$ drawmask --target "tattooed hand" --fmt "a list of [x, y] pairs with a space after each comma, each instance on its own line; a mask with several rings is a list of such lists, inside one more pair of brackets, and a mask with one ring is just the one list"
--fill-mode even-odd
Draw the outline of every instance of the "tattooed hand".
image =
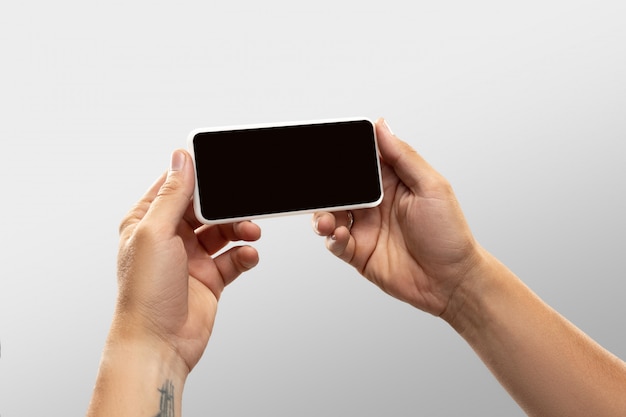
[[[105, 410], [98, 397], [111, 389], [120, 399], [130, 395], [120, 388], [132, 380], [133, 371], [137, 368], [137, 377], [146, 388], [146, 405], [158, 406], [158, 388], [166, 382], [172, 385], [174, 398], [178, 398], [185, 378], [201, 357], [210, 337], [220, 296], [226, 285], [258, 263], [258, 252], [248, 245], [232, 247], [217, 256], [215, 254], [233, 241], [254, 241], [260, 238], [260, 228], [252, 222], [245, 222], [215, 226], [202, 225], [195, 218], [191, 204], [194, 185], [194, 174], [191, 157], [187, 152], [180, 150], [173, 153], [170, 170], [157, 181], [123, 219], [120, 226], [120, 244], [118, 260], [118, 276], [119, 292], [114, 318], [107, 342], [90, 411], [92, 415], [104, 415]], [[106, 409], [107, 413], [122, 411], [127, 414], [128, 408]], [[120, 371], [113, 365], [116, 360], [125, 362]], [[138, 390], [130, 385], [128, 389], [136, 394]], [[135, 398], [130, 401], [142, 403]], [[120, 380], [116, 378], [121, 371]]]

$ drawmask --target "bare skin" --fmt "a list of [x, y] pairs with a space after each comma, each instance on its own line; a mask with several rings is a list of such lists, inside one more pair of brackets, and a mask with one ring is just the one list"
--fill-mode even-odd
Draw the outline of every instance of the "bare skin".
[[[410, 146], [393, 135], [382, 119], [376, 123], [383, 170], [384, 200], [378, 207], [354, 212], [351, 230], [346, 212], [316, 213], [313, 217], [313, 229], [326, 239], [327, 248], [388, 294], [444, 320], [464, 338], [523, 409], [531, 416], [626, 416], [626, 364], [584, 334], [535, 295], [522, 281], [475, 241], [449, 183]], [[160, 178], [121, 222], [118, 273], [119, 292], [116, 308], [87, 415], [91, 417], [108, 415], [127, 416], [180, 415], [182, 392], [187, 376], [201, 358], [212, 332], [218, 301], [227, 284], [258, 263], [258, 251], [247, 245], [235, 246], [217, 255], [230, 242], [259, 240], [260, 228], [251, 221], [219, 226], [202, 226], [195, 218], [190, 204], [194, 183], [191, 157], [182, 149], [173, 153], [170, 170]]]
[[445, 320], [468, 342], [500, 382], [527, 413], [533, 416], [626, 416], [626, 364], [592, 340], [546, 304], [507, 268], [476, 242], [472, 235], [449, 183], [406, 143], [395, 137], [382, 119], [376, 125], [383, 168], [385, 198], [379, 207], [353, 212], [354, 222], [350, 231], [346, 226], [347, 213], [320, 212], [313, 215], [313, 226], [318, 235], [325, 236], [328, 249], [390, 295]]
[[94, 392], [87, 415], [92, 417], [108, 415], [125, 416], [154, 416], [159, 410], [160, 398], [165, 386], [173, 393], [174, 415], [180, 415], [182, 393], [185, 380], [204, 352], [212, 331], [219, 299], [225, 287], [242, 273], [254, 267], [258, 261], [258, 252], [248, 245], [233, 247], [215, 257], [217, 252], [233, 241], [254, 241], [260, 238], [260, 229], [255, 223], [247, 222], [216, 226], [203, 226], [195, 219], [190, 203], [194, 185], [194, 177], [191, 156], [180, 149], [172, 155], [172, 166], [168, 173], [157, 180], [145, 195], [129, 212], [120, 224], [120, 245], [118, 259], [118, 277], [119, 289], [116, 310], [103, 354]]

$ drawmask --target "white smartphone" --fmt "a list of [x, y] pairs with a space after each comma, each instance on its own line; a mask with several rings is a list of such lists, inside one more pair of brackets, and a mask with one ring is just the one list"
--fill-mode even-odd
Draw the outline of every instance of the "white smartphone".
[[344, 118], [324, 120], [205, 128], [195, 129], [188, 135], [188, 148], [194, 160], [196, 183], [193, 202], [196, 218], [204, 224], [224, 223], [282, 215], [325, 211], [348, 210], [373, 207], [382, 202], [383, 192], [379, 157], [374, 123], [366, 118]]

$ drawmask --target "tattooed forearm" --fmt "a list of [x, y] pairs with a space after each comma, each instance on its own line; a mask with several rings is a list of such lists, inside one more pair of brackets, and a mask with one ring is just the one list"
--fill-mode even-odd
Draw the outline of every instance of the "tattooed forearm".
[[160, 402], [160, 412], [154, 417], [174, 417], [174, 388], [173, 384], [170, 380], [166, 380], [163, 384], [159, 391], [161, 393]]

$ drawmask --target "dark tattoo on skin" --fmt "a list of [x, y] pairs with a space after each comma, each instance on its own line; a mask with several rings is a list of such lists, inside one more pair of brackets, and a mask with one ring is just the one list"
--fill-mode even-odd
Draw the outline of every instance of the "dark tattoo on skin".
[[163, 384], [159, 391], [161, 393], [160, 404], [160, 412], [154, 417], [174, 417], [174, 388], [173, 384], [170, 380], [166, 380]]

